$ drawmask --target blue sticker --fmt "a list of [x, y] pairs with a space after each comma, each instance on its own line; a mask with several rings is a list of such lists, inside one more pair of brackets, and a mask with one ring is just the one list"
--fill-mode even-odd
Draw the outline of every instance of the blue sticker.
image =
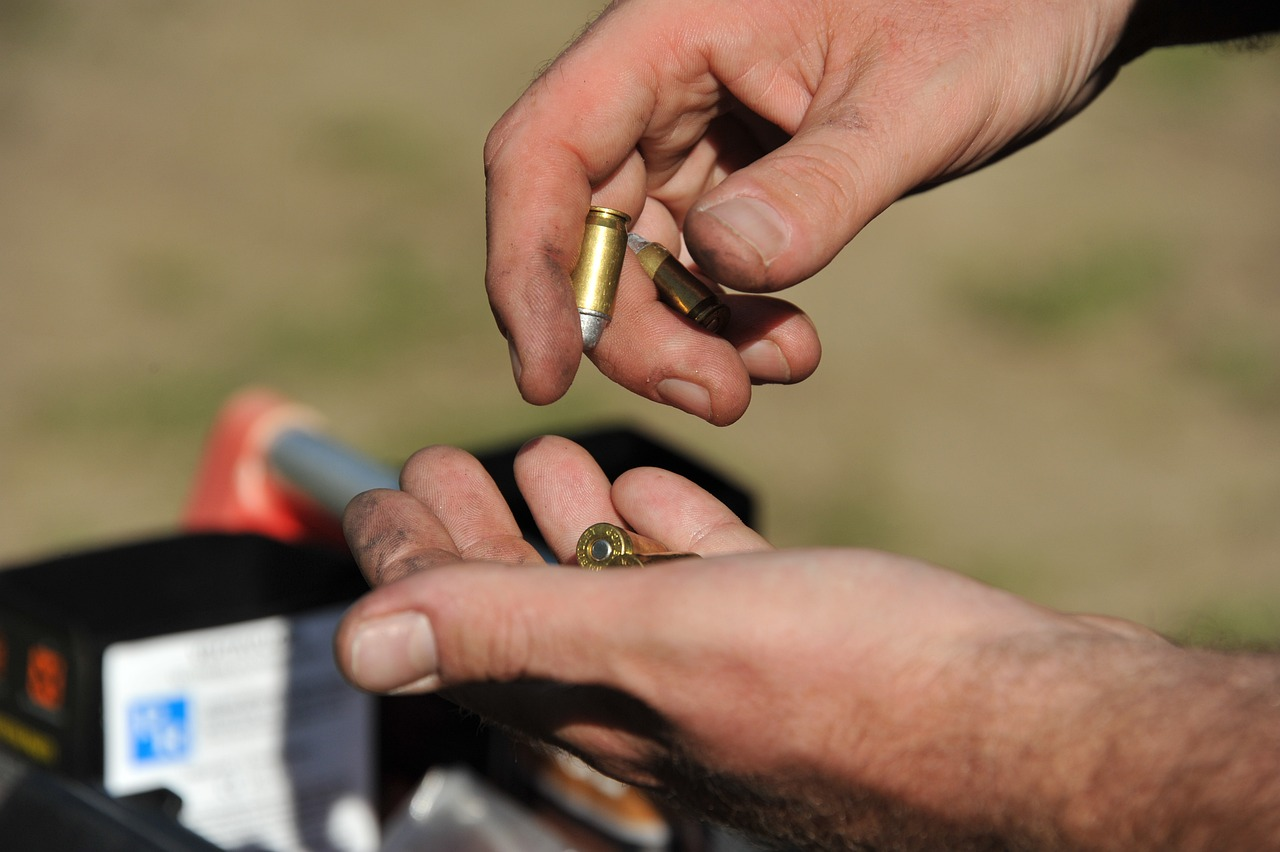
[[191, 740], [189, 704], [186, 696], [141, 699], [132, 704], [128, 712], [128, 727], [132, 755], [136, 763], [167, 763], [185, 760], [190, 750]]

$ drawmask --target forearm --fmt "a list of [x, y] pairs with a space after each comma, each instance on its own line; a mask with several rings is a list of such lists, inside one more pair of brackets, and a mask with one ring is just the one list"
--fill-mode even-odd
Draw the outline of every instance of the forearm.
[[993, 781], [1006, 797], [1002, 821], [1012, 838], [1024, 838], [1030, 848], [1085, 850], [1199, 850], [1280, 848], [1280, 659], [1270, 656], [1229, 655], [1142, 642], [1119, 642], [1108, 652], [1105, 644], [1042, 666], [1021, 692], [1022, 704], [1008, 708], [1013, 717], [1006, 729], [1028, 731], [1029, 738], [1002, 744], [998, 729], [988, 750], [1013, 761]]
[[[860, 719], [854, 747], [827, 754], [834, 774], [790, 791], [791, 808], [763, 808], [775, 827], [792, 819], [786, 840], [803, 848], [863, 848], [886, 852], [937, 850], [1035, 850], [1039, 852], [1196, 852], [1227, 849], [1280, 850], [1280, 657], [1219, 654], [1178, 648], [1160, 641], [1080, 634], [1063, 640], [1018, 639], [956, 658], [941, 677], [931, 676], [903, 692], [880, 718]], [[751, 806], [758, 811], [770, 802], [757, 791]], [[788, 792], [775, 783], [769, 792]]]
[[890, 852], [1033, 850], [1040, 852], [1195, 852], [1227, 849], [1280, 850], [1280, 657], [1228, 655], [1181, 649], [1158, 640], [1082, 632], [1066, 636], [1020, 636], [971, 654], [959, 652], [941, 670], [927, 665], [911, 672], [906, 683], [876, 686], [862, 678], [852, 691], [878, 694], [874, 701], [847, 696], [843, 727], [830, 724], [816, 704], [808, 715], [792, 714], [765, 736], [806, 744], [785, 760], [770, 762], [759, 775], [732, 773], [707, 777], [682, 765], [673, 775], [693, 782], [693, 790], [671, 785], [680, 802], [732, 825], [799, 850], [862, 849]]

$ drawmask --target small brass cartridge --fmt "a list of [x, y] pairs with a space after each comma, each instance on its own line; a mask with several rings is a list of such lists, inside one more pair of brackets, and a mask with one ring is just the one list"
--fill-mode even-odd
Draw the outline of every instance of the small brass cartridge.
[[600, 570], [611, 567], [643, 565], [650, 562], [679, 559], [699, 556], [692, 553], [673, 552], [657, 542], [609, 523], [601, 522], [588, 527], [579, 538], [576, 550], [577, 561], [580, 566], [590, 570]]
[[589, 209], [578, 262], [570, 275], [580, 319], [584, 351], [590, 351], [597, 345], [603, 331], [610, 321], [626, 249], [628, 215], [613, 209], [593, 206]]
[[712, 333], [716, 333], [728, 323], [730, 314], [728, 306], [723, 303], [716, 294], [684, 266], [662, 245], [645, 239], [636, 234], [629, 234], [628, 243], [635, 253], [646, 273], [655, 283], [660, 299], [669, 306]]

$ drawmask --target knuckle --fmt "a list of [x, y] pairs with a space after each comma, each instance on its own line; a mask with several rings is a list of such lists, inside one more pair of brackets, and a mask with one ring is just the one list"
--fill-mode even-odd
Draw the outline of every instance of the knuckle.
[[797, 195], [810, 207], [809, 214], [820, 213], [825, 216], [833, 212], [839, 215], [854, 211], [857, 207], [856, 187], [862, 186], [862, 176], [856, 164], [841, 147], [831, 142], [810, 140], [788, 152], [788, 156], [779, 159], [778, 168], [788, 182], [804, 185], [804, 192]]
[[723, 542], [736, 540], [742, 524], [736, 520], [723, 519], [705, 525], [693, 533], [690, 537], [690, 548], [693, 552], [700, 553], [705, 550], [714, 553], [723, 551]]
[[527, 677], [533, 657], [536, 617], [524, 607], [517, 606], [506, 610], [495, 621], [489, 634], [487, 657], [483, 667], [489, 679], [500, 682], [518, 681]]
[[472, 547], [467, 549], [467, 558], [471, 560], [499, 562], [508, 564], [526, 562], [530, 560], [530, 548], [528, 544], [522, 537], [514, 535], [499, 535], [476, 542]]
[[483, 157], [484, 173], [487, 179], [490, 175], [512, 134], [512, 125], [516, 123], [511, 110], [501, 118], [488, 133], [483, 148]]
[[447, 687], [491, 687], [529, 679], [534, 658], [538, 617], [518, 594], [509, 594], [511, 571], [525, 570], [507, 566], [455, 564], [429, 572], [422, 582], [431, 601], [430, 615], [439, 643], [439, 672]]
[[445, 548], [428, 548], [419, 550], [402, 558], [394, 559], [378, 564], [366, 573], [366, 577], [372, 586], [384, 586], [438, 566], [450, 564], [458, 561], [458, 555]]

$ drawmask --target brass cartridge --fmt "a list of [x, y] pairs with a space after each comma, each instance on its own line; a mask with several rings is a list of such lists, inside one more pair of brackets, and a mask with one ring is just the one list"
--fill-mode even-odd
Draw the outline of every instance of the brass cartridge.
[[629, 234], [628, 243], [635, 253], [646, 273], [655, 283], [660, 299], [667, 305], [712, 333], [717, 333], [729, 322], [730, 310], [716, 294], [682, 264], [662, 245], [645, 239], [636, 234]]
[[643, 565], [650, 562], [679, 559], [699, 556], [692, 553], [671, 552], [660, 543], [606, 522], [601, 522], [588, 527], [579, 538], [576, 550], [577, 561], [581, 567], [591, 570], [600, 570], [612, 567]]
[[628, 215], [613, 209], [593, 206], [588, 211], [579, 258], [571, 274], [571, 278], [580, 319], [584, 351], [589, 351], [596, 346], [604, 329], [611, 320], [615, 297], [626, 250]]

